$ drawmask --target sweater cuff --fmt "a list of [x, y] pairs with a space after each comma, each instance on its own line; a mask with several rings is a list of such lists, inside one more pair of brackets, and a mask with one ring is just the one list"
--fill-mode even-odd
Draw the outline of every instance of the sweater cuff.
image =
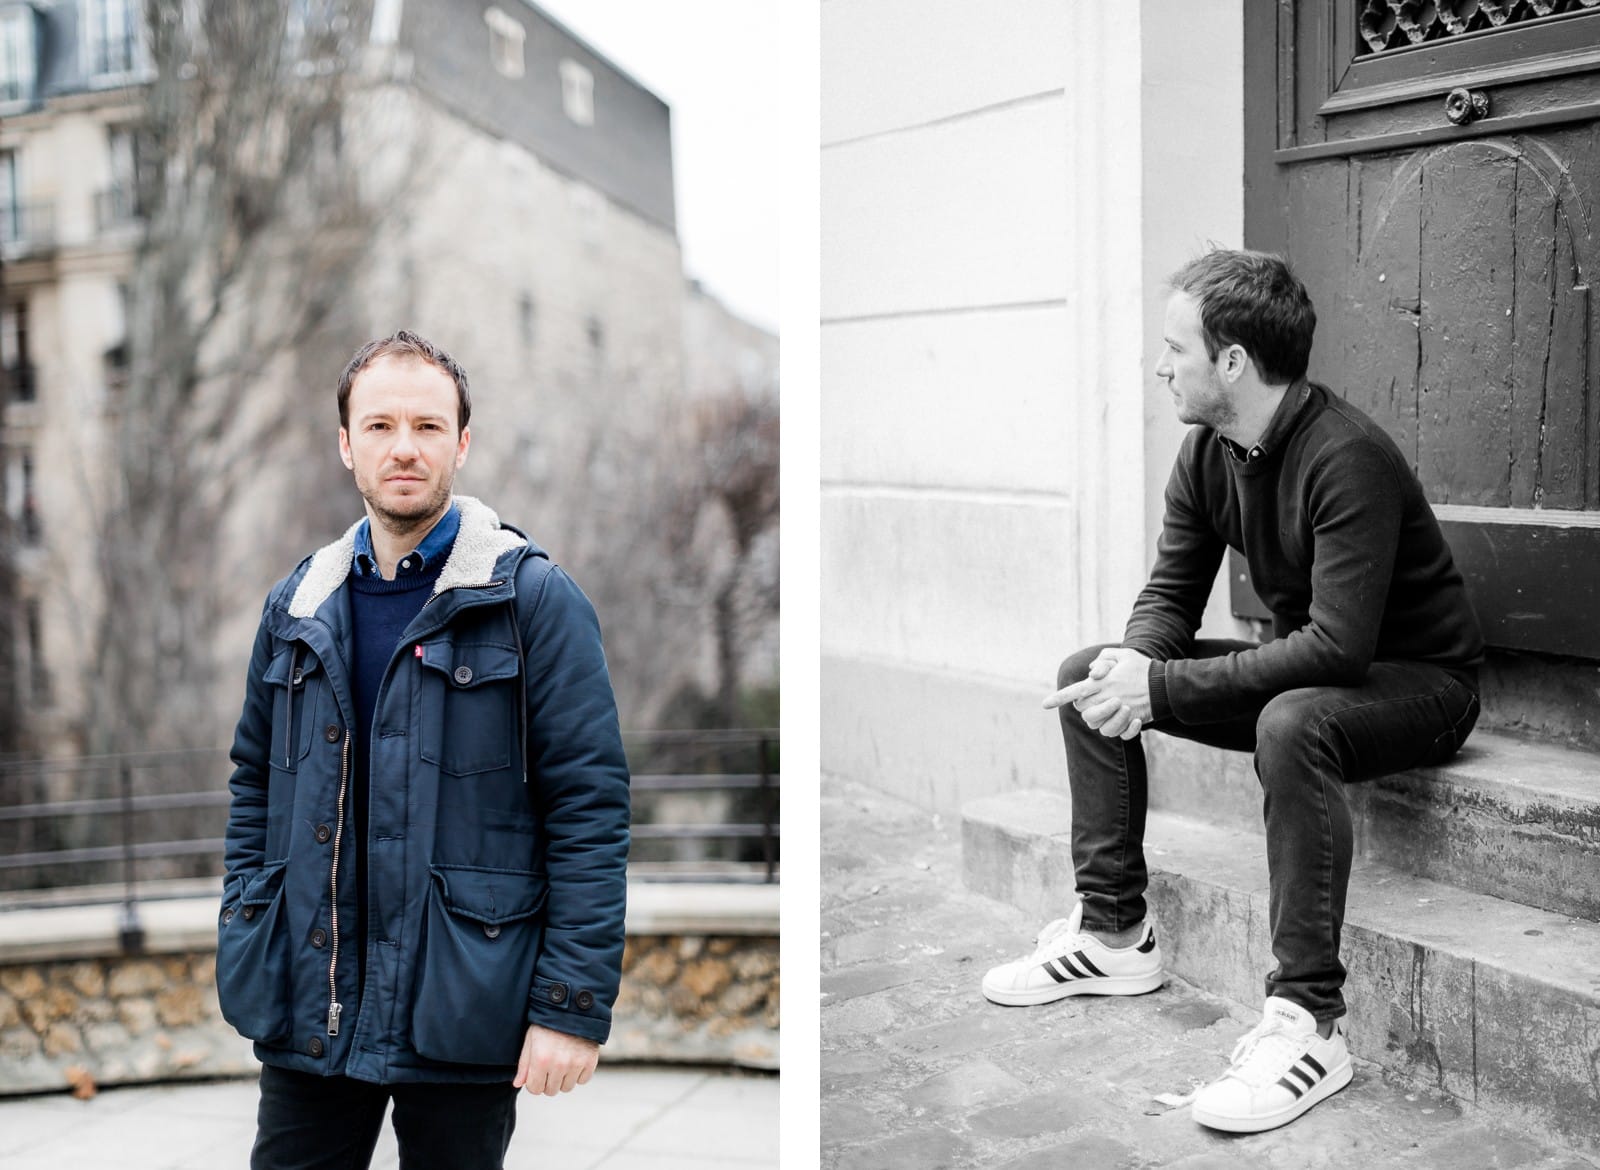
[[1151, 710], [1152, 710], [1150, 722], [1154, 723], [1172, 716], [1173, 712], [1167, 691], [1166, 670], [1166, 662], [1157, 660], [1150, 663], [1148, 676]]

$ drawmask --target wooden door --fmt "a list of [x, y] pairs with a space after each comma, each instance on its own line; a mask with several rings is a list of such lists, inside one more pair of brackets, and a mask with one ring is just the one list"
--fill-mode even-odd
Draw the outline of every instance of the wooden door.
[[[1600, 360], [1593, 280], [1600, 191], [1600, 0], [1246, 0], [1246, 244], [1285, 254], [1308, 287], [1319, 315], [1310, 373], [1384, 424], [1413, 463], [1461, 564], [1491, 645], [1600, 657], [1600, 408], [1595, 389]], [[1236, 610], [1250, 611], [1234, 572]]]

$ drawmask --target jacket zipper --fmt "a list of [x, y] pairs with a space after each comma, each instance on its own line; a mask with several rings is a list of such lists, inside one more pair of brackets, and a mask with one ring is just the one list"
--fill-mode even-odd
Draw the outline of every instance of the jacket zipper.
[[340, 784], [338, 794], [336, 823], [330, 880], [331, 894], [331, 948], [329, 972], [330, 1003], [327, 1022], [327, 1035], [338, 1035], [342, 1005], [337, 1001], [336, 974], [339, 946], [338, 895], [337, 877], [345, 809], [345, 798], [347, 787], [351, 733], [347, 727], [345, 734], [342, 751]]

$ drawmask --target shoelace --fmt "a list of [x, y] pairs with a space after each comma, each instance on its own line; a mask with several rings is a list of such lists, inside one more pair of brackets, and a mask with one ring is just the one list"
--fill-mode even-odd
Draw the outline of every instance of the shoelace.
[[1230, 1067], [1225, 1075], [1235, 1077], [1251, 1087], [1257, 1087], [1277, 1081], [1303, 1050], [1303, 1040], [1290, 1033], [1286, 1022], [1274, 1016], [1265, 1019], [1237, 1042], [1230, 1059]]
[[1035, 940], [1036, 944], [1036, 949], [1029, 961], [1040, 960], [1047, 957], [1047, 953], [1055, 949], [1055, 942], [1068, 931], [1069, 919], [1061, 918], [1052, 921], [1042, 928]]

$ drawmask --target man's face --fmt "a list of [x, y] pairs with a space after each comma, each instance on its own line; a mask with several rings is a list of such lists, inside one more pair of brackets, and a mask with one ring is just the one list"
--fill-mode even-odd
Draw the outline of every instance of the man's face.
[[433, 521], [448, 507], [456, 470], [465, 462], [471, 430], [458, 430], [458, 396], [452, 376], [428, 362], [404, 357], [381, 357], [365, 368], [352, 383], [347, 403], [348, 427], [339, 431], [341, 458], [354, 473], [355, 481], [374, 518], [390, 530], [403, 533]]
[[1164, 325], [1164, 347], [1155, 371], [1173, 396], [1179, 420], [1185, 423], [1205, 425], [1221, 431], [1236, 420], [1237, 414], [1230, 384], [1222, 375], [1236, 346], [1220, 350], [1215, 361], [1207, 355], [1198, 302], [1190, 295], [1180, 291], [1172, 294], [1167, 303]]

